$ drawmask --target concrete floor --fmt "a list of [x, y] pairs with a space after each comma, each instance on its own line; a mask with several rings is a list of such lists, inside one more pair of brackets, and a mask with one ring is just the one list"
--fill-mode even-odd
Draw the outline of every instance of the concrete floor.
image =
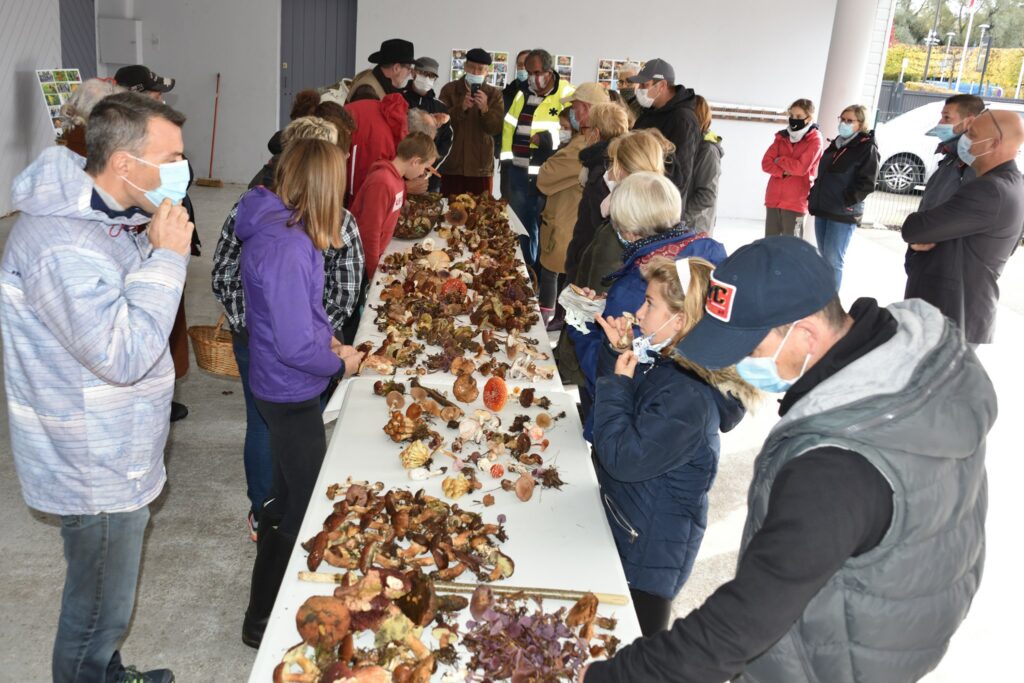
[[[244, 413], [240, 384], [194, 369], [177, 386], [177, 399], [190, 407], [190, 417], [173, 425], [167, 451], [168, 486], [154, 505], [144, 556], [134, 621], [122, 651], [126, 661], [143, 667], [170, 666], [180, 681], [246, 680], [255, 654], [238, 639], [254, 549], [245, 532], [244, 517], [248, 507], [241, 459]], [[1024, 267], [1017, 256], [1003, 275], [998, 343], [980, 351], [1000, 394], [1003, 415], [989, 437], [990, 502], [986, 574], [972, 610], [939, 668], [926, 679], [929, 683], [950, 683], [1006, 676], [1005, 658], [1016, 647], [1014, 615], [1023, 607], [1016, 571], [1018, 528], [1015, 502], [1024, 473], [1014, 419], [1008, 417], [1021, 402], [1012, 383], [1022, 375], [1009, 364], [1024, 338]], [[0, 594], [0, 643], [0, 681], [46, 681], [63, 579], [63, 564], [58, 524], [52, 517], [29, 510], [23, 502], [11, 459], [5, 401], [0, 408], [0, 514], [7, 527], [0, 540], [0, 573], [5, 585]], [[676, 601], [676, 613], [683, 616], [732, 575], [745, 509], [746, 491], [754, 455], [777, 415], [770, 404], [724, 437], [720, 473], [712, 492], [710, 523], [693, 575]], [[872, 296], [885, 303], [902, 298], [902, 246], [897, 232], [861, 229], [851, 244], [842, 296], [847, 305], [858, 296]], [[194, 188], [193, 193], [205, 255], [191, 260], [186, 300], [189, 324], [212, 324], [220, 311], [209, 290], [211, 259], [222, 219], [243, 188], [231, 185], [223, 189]], [[761, 235], [759, 222], [720, 219], [716, 235], [731, 250]], [[0, 245], [6, 240], [14, 218], [0, 219]]]

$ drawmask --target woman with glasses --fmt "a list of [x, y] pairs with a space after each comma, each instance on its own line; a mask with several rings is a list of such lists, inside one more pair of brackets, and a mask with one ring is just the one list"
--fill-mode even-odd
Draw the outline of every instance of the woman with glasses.
[[815, 234], [819, 251], [834, 270], [837, 287], [841, 284], [845, 254], [854, 230], [863, 216], [865, 198], [873, 191], [879, 163], [879, 154], [873, 133], [867, 122], [867, 109], [861, 105], [852, 105], [843, 110], [839, 118], [838, 135], [825, 150], [818, 165], [817, 177], [809, 195], [809, 211], [815, 218]]

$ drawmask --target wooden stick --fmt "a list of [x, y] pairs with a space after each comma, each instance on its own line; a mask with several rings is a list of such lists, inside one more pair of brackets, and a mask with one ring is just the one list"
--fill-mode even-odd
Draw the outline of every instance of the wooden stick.
[[426, 166], [426, 171], [435, 176], [439, 178], [443, 176], [432, 166], [427, 165], [429, 166]]
[[[580, 591], [546, 588], [518, 587], [514, 586], [486, 584], [497, 594], [509, 594], [522, 593], [527, 597], [536, 597], [565, 600], [578, 600], [584, 596], [585, 592]], [[299, 580], [318, 583], [339, 584], [344, 583], [344, 574], [328, 572], [318, 572], [300, 571], [298, 575]], [[434, 581], [434, 587], [438, 592], [457, 593], [472, 593], [476, 588], [478, 584], [471, 584], [456, 582]], [[628, 597], [620, 594], [594, 593], [600, 603], [612, 605], [627, 605], [631, 602]]]
[[[521, 593], [525, 596], [574, 601], [583, 597], [587, 593], [580, 591], [546, 588], [508, 586], [487, 584], [495, 594], [510, 594]], [[434, 581], [434, 587], [439, 592], [464, 593], [472, 593], [478, 585], [454, 582]], [[593, 592], [600, 603], [611, 605], [628, 605], [630, 601], [626, 595]]]

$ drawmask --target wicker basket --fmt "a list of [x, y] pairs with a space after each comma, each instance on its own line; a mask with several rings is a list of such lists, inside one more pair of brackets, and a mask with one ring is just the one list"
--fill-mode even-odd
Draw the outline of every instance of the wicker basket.
[[232, 336], [228, 330], [222, 329], [227, 317], [223, 313], [215, 326], [193, 326], [188, 328], [188, 334], [192, 341], [196, 361], [200, 368], [215, 374], [236, 378], [241, 376], [233, 352]]

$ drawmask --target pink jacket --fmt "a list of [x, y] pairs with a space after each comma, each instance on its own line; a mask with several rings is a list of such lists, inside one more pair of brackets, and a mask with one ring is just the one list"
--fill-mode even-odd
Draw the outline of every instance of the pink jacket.
[[769, 208], [777, 208], [804, 214], [808, 213], [808, 197], [824, 147], [822, 135], [816, 125], [812, 124], [811, 128], [800, 141], [794, 144], [790, 141], [787, 128], [778, 132], [762, 159], [762, 169], [771, 176], [766, 189], [765, 205]]

